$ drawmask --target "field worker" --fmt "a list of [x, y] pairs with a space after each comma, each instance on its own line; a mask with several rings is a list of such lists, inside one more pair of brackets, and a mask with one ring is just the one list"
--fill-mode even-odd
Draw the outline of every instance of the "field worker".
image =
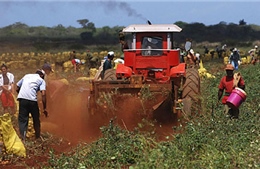
[[215, 49], [217, 53], [219, 60], [222, 56], [222, 50], [218, 47], [220, 46], [216, 46], [216, 49]]
[[88, 61], [87, 68], [89, 69], [94, 68], [98, 68], [99, 57], [98, 56], [94, 56], [90, 53], [89, 49], [87, 52], [86, 59]]
[[234, 48], [229, 58], [229, 64], [230, 62], [233, 66], [235, 70], [238, 70], [238, 66], [239, 66], [241, 62], [241, 58], [238, 50], [236, 49], [238, 48]]
[[81, 60], [76, 58], [76, 56], [73, 56], [73, 60], [72, 58], [71, 62], [73, 66], [73, 69], [75, 73], [79, 71], [80, 69], [80, 65], [83, 65], [85, 63], [81, 62]]
[[112, 61], [114, 57], [114, 53], [115, 52], [111, 51], [110, 52], [109, 51], [107, 55], [107, 59], [105, 59], [105, 61], [103, 65], [103, 69], [101, 73], [101, 79], [104, 79], [104, 75], [106, 70], [111, 69], [113, 68]]
[[69, 85], [67, 80], [63, 78], [64, 79], [57, 79], [55, 76], [53, 79], [52, 75], [54, 71], [51, 66], [50, 64], [46, 63], [42, 66], [42, 69], [45, 73], [44, 79], [46, 83], [46, 95], [48, 102], [48, 110], [51, 111], [52, 106], [55, 105], [55, 101], [57, 101], [56, 99], [58, 94], [62, 92], [63, 92], [67, 89]]
[[212, 59], [214, 59], [215, 51], [216, 50], [211, 49], [209, 52], [211, 56]]
[[40, 138], [40, 131], [41, 133], [40, 124], [40, 116], [39, 109], [37, 101], [37, 94], [39, 90], [41, 92], [43, 107], [44, 111], [43, 112], [46, 117], [48, 116], [48, 113], [46, 109], [46, 84], [44, 78], [45, 74], [43, 70], [37, 70], [35, 74], [26, 74], [22, 79], [17, 82], [17, 90], [18, 94], [17, 99], [19, 102], [19, 112], [18, 119], [19, 129], [20, 135], [23, 141], [25, 141], [27, 129], [28, 129], [29, 113], [30, 113], [33, 119], [33, 124], [35, 132], [35, 137], [36, 139]]
[[196, 60], [196, 64], [199, 65], [200, 61], [200, 54], [198, 53], [195, 54]]
[[52, 88], [52, 80], [53, 82], [52, 73], [54, 72], [50, 64], [48, 63], [44, 63], [43, 67], [42, 65], [42, 70], [43, 70], [45, 74], [44, 78], [46, 85], [46, 89], [49, 88], [46, 91], [46, 97], [48, 101], [48, 105], [49, 109], [51, 107], [50, 105], [52, 104], [51, 97], [50, 97], [52, 93], [51, 94], [51, 90], [48, 90], [50, 89]]
[[4, 64], [2, 64], [1, 69], [2, 73], [0, 75], [0, 96], [2, 104], [3, 110], [4, 108], [4, 114], [10, 107], [11, 113], [11, 114], [15, 114], [15, 103], [13, 95], [15, 93], [14, 82], [14, 75], [12, 73], [8, 72], [8, 69], [6, 65]]
[[54, 71], [49, 63], [44, 63], [43, 67], [42, 65], [42, 70], [43, 70], [45, 74], [45, 78], [44, 78], [46, 82], [52, 78], [54, 76], [52, 76], [54, 72]]
[[51, 75], [49, 74], [54, 72], [50, 64], [48, 63], [44, 63], [43, 67], [42, 65], [42, 71], [43, 69], [46, 75]]
[[[63, 99], [66, 94], [66, 92], [69, 87], [69, 83], [67, 79], [63, 78], [59, 79], [56, 79], [50, 80], [47, 82], [46, 89], [46, 97], [48, 108], [48, 113], [51, 113], [49, 114], [54, 115], [54, 113], [57, 107], [57, 103], [58, 103]], [[40, 111], [42, 108], [43, 107], [40, 107]]]
[[119, 42], [121, 45], [121, 50], [124, 51], [125, 49], [129, 49], [129, 47], [127, 41], [125, 40], [125, 36], [123, 32], [121, 31], [123, 30], [120, 30], [119, 35]]
[[209, 51], [207, 47], [205, 46], [203, 46], [204, 50], [204, 55], [209, 53]]
[[222, 51], [225, 52], [226, 52], [227, 48], [227, 45], [225, 43], [222, 47]]
[[89, 68], [98, 68], [100, 63], [101, 62], [99, 57], [97, 56], [93, 56], [89, 57], [88, 61], [89, 59]]
[[218, 101], [217, 106], [219, 103], [220, 99], [221, 99], [225, 89], [225, 93], [224, 96], [222, 100], [222, 104], [224, 104], [224, 113], [230, 115], [230, 118], [238, 118], [239, 114], [239, 109], [237, 108], [229, 108], [226, 102], [232, 91], [235, 87], [238, 87], [244, 90], [245, 88], [245, 84], [243, 79], [239, 73], [236, 73], [234, 76], [233, 70], [234, 72], [234, 68], [232, 64], [227, 64], [225, 69], [226, 71], [226, 76], [222, 77], [222, 78], [218, 87]]
[[257, 60], [256, 58], [257, 58], [258, 53], [257, 49], [258, 51], [258, 46], [253, 47], [255, 48], [249, 50], [248, 52], [251, 58], [250, 61], [250, 63], [255, 64]]
[[196, 58], [195, 53], [193, 49], [190, 49], [188, 52], [187, 56], [188, 66], [189, 67], [194, 67], [196, 63]]
[[176, 49], [180, 51], [180, 56], [179, 60], [180, 58], [180, 63], [184, 63], [185, 62], [184, 57], [186, 54], [185, 50], [182, 48], [178, 48]]

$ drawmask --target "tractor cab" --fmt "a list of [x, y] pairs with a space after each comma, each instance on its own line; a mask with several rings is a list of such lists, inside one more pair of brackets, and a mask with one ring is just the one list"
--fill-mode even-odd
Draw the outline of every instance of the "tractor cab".
[[[124, 58], [124, 66], [130, 68], [132, 72], [128, 71], [128, 72], [121, 71], [121, 69], [128, 69], [119, 66], [118, 70], [116, 71], [118, 76], [121, 77], [123, 73], [126, 78], [132, 75], [130, 74], [141, 75], [148, 78], [149, 74], [154, 76], [155, 78], [170, 77], [179, 76], [179, 73], [184, 73], [185, 64], [180, 65], [180, 50], [174, 46], [174, 33], [179, 33], [182, 29], [177, 26], [173, 24], [160, 24], [156, 25], [131, 25], [123, 29], [120, 35], [120, 42], [125, 45], [123, 46]], [[176, 68], [179, 69], [177, 73], [175, 70]]]

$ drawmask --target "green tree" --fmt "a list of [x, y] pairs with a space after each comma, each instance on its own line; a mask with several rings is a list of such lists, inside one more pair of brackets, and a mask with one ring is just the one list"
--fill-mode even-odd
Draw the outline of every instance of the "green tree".
[[86, 26], [87, 29], [93, 32], [96, 32], [95, 24], [93, 22], [89, 22]]
[[55, 27], [53, 27], [52, 31], [55, 36], [61, 36], [66, 35], [67, 31], [65, 27], [61, 24], [60, 24]]
[[246, 25], [246, 21], [245, 23], [244, 19], [243, 19], [239, 21], [239, 25], [244, 26], [242, 25]]
[[87, 28], [87, 25], [89, 21], [88, 19], [81, 19], [79, 20], [76, 21], [84, 28]]
[[178, 22], [173, 23], [183, 29], [185, 27], [189, 24], [188, 23], [180, 21], [176, 21]]
[[21, 29], [28, 28], [28, 25], [25, 24], [20, 22], [17, 22], [9, 26], [12, 28], [16, 28]]

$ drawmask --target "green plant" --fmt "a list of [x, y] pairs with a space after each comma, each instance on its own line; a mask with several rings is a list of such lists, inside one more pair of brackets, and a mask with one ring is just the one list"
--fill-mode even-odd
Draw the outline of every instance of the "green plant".
[[109, 110], [111, 112], [115, 111], [116, 110], [115, 103], [115, 96], [117, 93], [116, 89], [114, 93], [114, 91], [108, 92], [104, 92], [100, 93], [100, 96], [97, 101], [97, 104], [102, 107]]
[[[184, 122], [178, 126], [173, 127], [174, 135], [174, 139], [160, 142], [156, 141], [152, 131], [143, 130], [151, 122], [144, 121], [133, 131], [123, 130], [111, 121], [109, 125], [101, 128], [103, 137], [89, 145], [83, 144], [72, 153], [58, 157], [51, 155], [50, 158], [52, 168], [129, 168], [133, 169], [154, 168], [158, 168], [169, 169], [173, 168], [194, 169], [200, 168], [204, 169], [209, 168], [260, 168], [260, 129], [260, 116], [259, 105], [260, 99], [258, 89], [258, 85], [260, 82], [259, 66], [248, 65], [240, 68], [242, 75], [246, 82], [247, 100], [241, 105], [240, 114], [240, 118], [236, 120], [232, 120], [227, 116], [223, 114], [222, 106], [217, 107], [213, 106], [217, 101], [217, 89], [220, 79], [226, 72], [221, 72], [216, 75], [216, 79], [204, 79], [202, 84], [203, 110], [203, 114], [186, 122]], [[214, 66], [220, 66], [219, 63]]]

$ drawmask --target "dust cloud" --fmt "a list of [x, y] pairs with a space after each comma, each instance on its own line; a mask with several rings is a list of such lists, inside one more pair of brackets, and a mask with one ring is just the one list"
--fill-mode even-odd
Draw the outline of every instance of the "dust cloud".
[[[89, 89], [83, 86], [72, 86], [70, 85], [58, 91], [53, 98], [47, 98], [47, 105], [49, 114], [49, 118], [42, 118], [42, 131], [51, 133], [69, 140], [72, 143], [76, 143], [80, 141], [85, 141], [89, 142], [94, 140], [99, 135], [93, 135], [93, 133], [98, 133], [98, 131], [92, 131], [92, 128], [87, 125], [88, 119], [87, 104], [87, 100]], [[53, 86], [50, 85], [48, 89], [52, 90]]]
[[[93, 114], [89, 112], [87, 107], [88, 103], [89, 89], [87, 86], [79, 85], [70, 85], [62, 88], [58, 92], [54, 98], [47, 100], [49, 112], [49, 117], [47, 118], [42, 117], [42, 131], [51, 133], [68, 140], [73, 144], [76, 144], [80, 142], [86, 142], [90, 143], [96, 140], [101, 136], [101, 132], [100, 127], [108, 125], [111, 120], [112, 120], [123, 128], [130, 131], [137, 127], [138, 123], [142, 123], [142, 119], [149, 119], [153, 116], [150, 111], [149, 107], [143, 105], [139, 98], [135, 97], [117, 97], [116, 107], [117, 107], [115, 111], [110, 111], [106, 109], [98, 110]], [[168, 136], [172, 137], [170, 136], [174, 133], [172, 127], [177, 124], [176, 122], [170, 123], [166, 123], [156, 122], [153, 126], [157, 135], [158, 140], [164, 140]], [[148, 131], [154, 130], [149, 128], [144, 129]], [[49, 86], [49, 90], [52, 90], [53, 86]]]

